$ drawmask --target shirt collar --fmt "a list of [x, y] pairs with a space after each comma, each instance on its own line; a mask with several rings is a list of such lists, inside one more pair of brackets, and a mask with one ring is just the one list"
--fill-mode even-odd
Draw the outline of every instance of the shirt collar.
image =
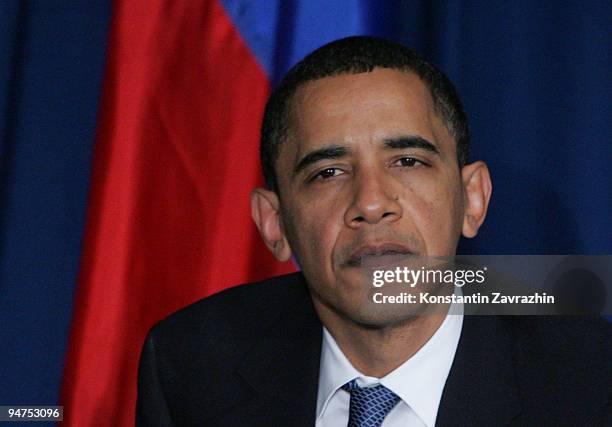
[[340, 349], [338, 345], [327, 329], [323, 326], [323, 341], [321, 353], [321, 357], [317, 403], [317, 418], [321, 417], [333, 395], [339, 389], [345, 384], [354, 379], [362, 376], [362, 374], [354, 368]]
[[463, 320], [463, 308], [461, 304], [453, 304], [449, 312], [458, 314], [448, 314], [439, 328], [423, 347], [409, 359], [393, 371], [380, 379], [365, 376], [353, 367], [327, 329], [323, 326], [323, 335], [317, 403], [317, 420], [321, 417], [334, 394], [345, 384], [354, 379], [358, 379], [358, 384], [362, 386], [379, 383], [390, 389], [397, 395], [424, 421], [427, 426], [434, 426], [443, 390], [455, 355], [461, 332]]

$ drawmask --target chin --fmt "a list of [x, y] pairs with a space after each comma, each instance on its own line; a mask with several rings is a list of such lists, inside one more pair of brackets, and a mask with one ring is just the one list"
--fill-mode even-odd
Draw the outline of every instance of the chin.
[[368, 318], [366, 317], [354, 319], [353, 320], [356, 324], [365, 329], [386, 329], [395, 327], [404, 326], [412, 322], [420, 316], [417, 315], [405, 315], [407, 316], [395, 317], [386, 317], [382, 318], [378, 317], [372, 317]]
[[379, 329], [403, 325], [412, 321], [422, 315], [426, 307], [417, 305], [402, 305], [398, 307], [390, 307], [386, 304], [382, 305], [376, 304], [363, 306], [356, 310], [351, 310], [344, 313], [344, 316], [364, 328]]

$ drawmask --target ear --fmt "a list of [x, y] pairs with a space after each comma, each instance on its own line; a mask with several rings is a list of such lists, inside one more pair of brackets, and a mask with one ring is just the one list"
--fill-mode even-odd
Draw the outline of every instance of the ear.
[[476, 236], [480, 227], [485, 219], [492, 191], [492, 184], [488, 168], [483, 161], [478, 161], [463, 167], [461, 172], [464, 196], [464, 213], [462, 233], [464, 237], [471, 238]]
[[279, 207], [280, 205], [278, 197], [276, 193], [262, 188], [257, 188], [252, 191], [250, 196], [252, 217], [259, 230], [261, 237], [268, 248], [279, 261], [283, 262], [290, 259], [292, 251], [285, 235], [281, 219]]

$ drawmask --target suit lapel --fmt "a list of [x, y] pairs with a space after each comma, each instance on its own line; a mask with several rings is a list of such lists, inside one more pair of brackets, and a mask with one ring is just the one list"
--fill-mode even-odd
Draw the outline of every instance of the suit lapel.
[[304, 291], [293, 303], [288, 303], [285, 312], [280, 316], [274, 327], [269, 330], [248, 354], [237, 371], [255, 391], [255, 397], [243, 407], [239, 409], [240, 413], [235, 417], [244, 417], [246, 425], [313, 426], [315, 422], [316, 404], [322, 334], [322, 327], [314, 310], [310, 297], [304, 285]]
[[[268, 330], [246, 356], [236, 372], [255, 390], [253, 398], [233, 411], [229, 425], [262, 425], [313, 426], [315, 422], [320, 357], [322, 337], [322, 327], [314, 309], [305, 284], [294, 302], [288, 302], [287, 307], [273, 327]], [[435, 426], [508, 425], [520, 414], [521, 410], [518, 387], [514, 370], [516, 364], [511, 334], [501, 317], [494, 316], [465, 316], [459, 345], [444, 389]]]
[[502, 318], [495, 316], [465, 316], [461, 337], [455, 358], [444, 389], [436, 422], [436, 426], [507, 425], [521, 412], [518, 386], [516, 381], [515, 370], [516, 364], [511, 335]]

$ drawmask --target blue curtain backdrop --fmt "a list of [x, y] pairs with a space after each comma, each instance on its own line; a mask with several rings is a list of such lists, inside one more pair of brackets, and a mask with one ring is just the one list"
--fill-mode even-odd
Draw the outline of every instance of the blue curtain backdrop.
[[[260, 2], [223, 0], [226, 9], [273, 83], [304, 54], [325, 42], [349, 34], [375, 34], [402, 41], [426, 55], [452, 78], [463, 98], [472, 126], [472, 160], [483, 159], [489, 164], [495, 185], [489, 215], [478, 239], [462, 242], [462, 252], [494, 254], [612, 254], [612, 151], [609, 137], [612, 133], [612, 3], [605, 1], [575, 2], [491, 1], [272, 1]], [[97, 110], [105, 58], [111, 6], [108, 2], [6, 0], [0, 3], [0, 97], [2, 138], [0, 172], [0, 404], [53, 404], [57, 401], [79, 261]]]
[[0, 103], [2, 114], [0, 122], [1, 139], [0, 189], [0, 404], [57, 404], [78, 268], [99, 95], [104, 65], [110, 10], [110, 4], [83, 0], [40, 1], [4, 0], [0, 3]]

